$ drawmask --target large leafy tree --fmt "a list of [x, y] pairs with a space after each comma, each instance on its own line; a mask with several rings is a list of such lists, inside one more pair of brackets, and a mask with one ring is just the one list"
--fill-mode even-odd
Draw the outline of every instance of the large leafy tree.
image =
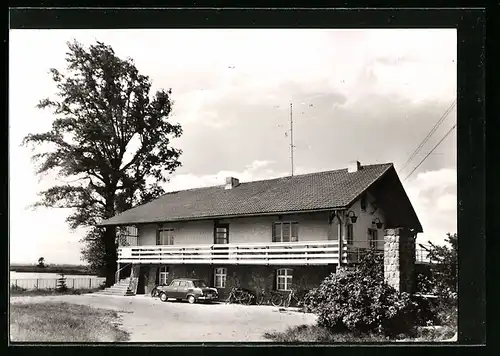
[[112, 284], [116, 267], [116, 229], [112, 227], [99, 228], [96, 224], [136, 205], [147, 202], [164, 193], [161, 185], [180, 164], [181, 150], [172, 147], [171, 140], [182, 135], [182, 126], [170, 122], [169, 118], [172, 110], [171, 91], [160, 90], [153, 94], [149, 77], [139, 73], [132, 59], [120, 59], [111, 47], [100, 42], [86, 47], [76, 41], [67, 43], [66, 70], [49, 69], [57, 88], [56, 98], [47, 98], [40, 101], [37, 108], [51, 110], [54, 116], [51, 130], [44, 133], [28, 134], [22, 143], [36, 149], [33, 158], [37, 165], [37, 174], [42, 175], [51, 172], [57, 172], [58, 184], [40, 192], [40, 200], [34, 205], [55, 208], [71, 208], [72, 212], [67, 218], [70, 228], [87, 227], [88, 231], [83, 240], [85, 247], [82, 252], [82, 259], [87, 260], [94, 271], [105, 272], [108, 285]]

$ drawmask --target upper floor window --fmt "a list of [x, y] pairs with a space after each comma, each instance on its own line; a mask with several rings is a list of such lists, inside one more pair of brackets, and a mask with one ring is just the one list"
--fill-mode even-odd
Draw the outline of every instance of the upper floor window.
[[375, 249], [377, 246], [378, 235], [378, 231], [375, 229], [368, 229], [368, 235], [369, 247], [373, 249]]
[[366, 194], [364, 194], [361, 196], [360, 203], [361, 209], [362, 211], [366, 211], [367, 205], [367, 198]]
[[219, 224], [215, 226], [215, 230], [214, 235], [215, 233], [214, 239], [214, 243], [217, 244], [228, 244], [229, 242], [229, 225], [227, 224]]
[[349, 224], [347, 225], [346, 238], [346, 242], [348, 245], [352, 245], [353, 243], [353, 224]]
[[174, 243], [174, 229], [170, 228], [166, 228], [160, 227], [157, 234], [156, 245], [173, 245]]
[[277, 281], [276, 286], [278, 291], [287, 291], [291, 290], [292, 286], [293, 272], [293, 270], [288, 268], [277, 269]]
[[298, 222], [274, 222], [272, 230], [272, 242], [294, 242], [298, 241]]

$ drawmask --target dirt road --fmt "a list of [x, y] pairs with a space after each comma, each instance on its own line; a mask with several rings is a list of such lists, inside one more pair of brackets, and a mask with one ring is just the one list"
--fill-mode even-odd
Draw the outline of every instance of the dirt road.
[[11, 297], [11, 303], [67, 302], [100, 308], [116, 310], [120, 316], [121, 328], [130, 333], [130, 342], [205, 342], [224, 341], [231, 342], [260, 341], [269, 341], [263, 338], [263, 333], [273, 331], [283, 331], [289, 326], [304, 324], [313, 324], [316, 319], [315, 315], [289, 311], [281, 312], [276, 307], [268, 306], [251, 306], [216, 304], [189, 304], [185, 302], [162, 302], [147, 296], [124, 297], [96, 295], [60, 295], [62, 296]]

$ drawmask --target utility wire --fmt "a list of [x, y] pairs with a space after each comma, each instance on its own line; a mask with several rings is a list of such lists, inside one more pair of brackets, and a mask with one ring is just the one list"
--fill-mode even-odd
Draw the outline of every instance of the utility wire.
[[418, 168], [432, 153], [451, 132], [455, 129], [456, 125], [455, 123], [453, 126], [442, 138], [432, 149], [420, 162], [410, 173], [403, 181], [403, 182], [407, 180]]
[[420, 144], [415, 150], [410, 157], [405, 163], [401, 169], [400, 168], [400, 173], [404, 170], [413, 158], [417, 155], [428, 140], [431, 136], [434, 133], [444, 120], [449, 114], [455, 105], [456, 103], [456, 99], [445, 112], [427, 135]]

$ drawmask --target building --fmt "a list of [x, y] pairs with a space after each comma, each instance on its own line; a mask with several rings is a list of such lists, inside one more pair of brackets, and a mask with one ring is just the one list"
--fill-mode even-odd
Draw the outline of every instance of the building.
[[258, 181], [240, 183], [237, 178], [227, 177], [225, 185], [170, 192], [149, 203], [131, 209], [102, 222], [99, 226], [118, 226], [131, 235], [123, 240], [130, 246], [119, 246], [117, 280], [129, 276], [129, 293], [147, 293], [157, 284], [169, 283], [171, 279], [181, 277], [201, 278], [225, 295], [233, 285], [259, 291], [263, 289], [289, 290], [292, 285], [306, 289], [314, 287], [341, 265], [356, 263], [361, 253], [370, 247], [385, 251], [386, 276], [395, 286], [412, 277], [405, 277], [415, 260], [415, 239], [422, 227], [392, 164], [361, 165], [357, 160], [344, 169]]

